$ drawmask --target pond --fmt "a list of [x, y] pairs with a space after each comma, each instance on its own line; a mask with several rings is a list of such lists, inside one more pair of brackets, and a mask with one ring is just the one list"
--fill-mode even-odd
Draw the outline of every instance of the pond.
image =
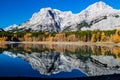
[[0, 77], [31, 77], [50, 78], [74, 78], [79, 77], [96, 76], [103, 75], [116, 74], [114, 73], [119, 74], [120, 72], [120, 47], [118, 46], [108, 46], [90, 45], [80, 45], [58, 44], [33, 44], [17, 43], [13, 43], [11, 44], [0, 44]]

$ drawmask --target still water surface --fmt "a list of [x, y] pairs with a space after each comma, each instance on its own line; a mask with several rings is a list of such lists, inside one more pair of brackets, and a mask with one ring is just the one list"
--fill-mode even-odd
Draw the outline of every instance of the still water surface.
[[120, 72], [120, 47], [118, 46], [108, 46], [86, 45], [61, 45], [53, 44], [55, 45], [41, 44], [26, 44], [20, 43], [22, 44], [13, 43], [15, 44], [0, 44], [0, 78], [1, 76], [8, 77], [14, 77], [18, 76], [27, 77], [32, 77], [51, 78], [66, 78], [85, 77], [90, 76], [105, 75], [117, 73], [119, 74]]

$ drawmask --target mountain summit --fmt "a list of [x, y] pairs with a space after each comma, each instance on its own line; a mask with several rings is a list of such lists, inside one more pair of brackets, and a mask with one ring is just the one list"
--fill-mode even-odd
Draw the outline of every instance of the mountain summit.
[[96, 10], [94, 11], [98, 10], [109, 9], [114, 9], [112, 7], [101, 1], [97, 2], [91, 5], [86, 9], [91, 10]]
[[120, 11], [115, 9], [114, 9], [105, 3], [101, 1], [99, 1], [89, 6], [84, 10], [77, 14], [73, 14], [71, 11], [67, 11], [63, 12], [59, 10], [50, 8], [43, 8], [38, 12], [33, 14], [31, 18], [27, 21], [18, 26], [14, 25], [6, 28], [5, 30], [8, 31], [22, 31], [39, 32], [39, 31], [46, 32], [58, 32], [69, 31], [86, 30], [110, 30], [115, 29], [119, 27], [120, 27]]

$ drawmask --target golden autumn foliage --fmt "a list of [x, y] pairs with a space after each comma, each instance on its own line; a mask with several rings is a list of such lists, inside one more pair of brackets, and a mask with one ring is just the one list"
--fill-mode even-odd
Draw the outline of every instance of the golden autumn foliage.
[[26, 33], [24, 36], [24, 40], [27, 41], [32, 41], [32, 37], [31, 39], [32, 34], [30, 33]]
[[74, 41], [79, 42], [113, 42], [117, 43], [120, 42], [120, 31], [118, 28], [117, 30], [101, 31], [98, 30], [94, 31], [82, 31], [66, 32], [53, 33], [45, 32], [24, 32], [12, 33], [0, 32], [0, 41], [29, 41], [29, 42], [33, 41], [40, 42], [38, 41], [43, 41], [58, 42], [76, 42]]
[[57, 41], [64, 41], [65, 39], [65, 33], [59, 33], [55, 35], [54, 40]]
[[7, 40], [7, 37], [1, 37], [0, 40], [0, 42], [3, 42]]
[[92, 34], [91, 42], [96, 42], [97, 40], [96, 39], [96, 35], [94, 34]]
[[115, 57], [119, 59], [120, 59], [120, 47], [114, 47], [112, 51], [113, 51], [113, 52], [116, 56]]
[[73, 33], [71, 36], [70, 34], [67, 38], [67, 41], [75, 41], [75, 35]]
[[105, 34], [106, 33], [102, 32], [101, 37], [101, 42], [105, 42], [106, 38], [105, 40]]
[[113, 36], [113, 42], [117, 43], [120, 42], [120, 37], [118, 33], [120, 32], [120, 30], [118, 28]]

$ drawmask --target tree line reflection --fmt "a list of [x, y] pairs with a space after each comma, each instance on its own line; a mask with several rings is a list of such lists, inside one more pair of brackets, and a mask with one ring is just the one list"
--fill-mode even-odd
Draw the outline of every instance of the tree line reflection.
[[0, 44], [0, 53], [4, 53], [2, 52], [7, 51], [14, 53], [14, 54], [21, 53], [21, 54], [28, 53], [30, 54], [34, 52], [40, 53], [43, 52], [53, 52], [53, 51], [61, 53], [76, 54], [76, 55], [89, 56], [95, 55], [100, 56], [98, 55], [107, 56], [112, 56], [117, 59], [120, 59], [120, 47], [118, 46], [106, 46], [90, 45], [68, 45], [64, 44], [66, 45], [49, 44], [25, 44], [21, 43], [19, 44]]

